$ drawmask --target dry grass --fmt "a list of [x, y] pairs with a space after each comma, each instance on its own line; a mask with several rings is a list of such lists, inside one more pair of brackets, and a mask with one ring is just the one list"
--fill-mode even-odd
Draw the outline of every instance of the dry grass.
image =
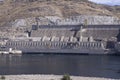
[[40, 16], [56, 16], [65, 17], [75, 15], [82, 15], [80, 14], [87, 15], [104, 15], [115, 16], [120, 17], [120, 6], [115, 7], [111, 7], [102, 5], [98, 5], [87, 1], [87, 0], [86, 1], [82, 0], [83, 1], [79, 0], [58, 0], [38, 2], [39, 1], [33, 2], [23, 3], [21, 2], [17, 3], [13, 3], [9, 0], [5, 2], [3, 3], [5, 4], [0, 5], [0, 26], [5, 26], [7, 22], [8, 23], [15, 20], [15, 19], [31, 17]]

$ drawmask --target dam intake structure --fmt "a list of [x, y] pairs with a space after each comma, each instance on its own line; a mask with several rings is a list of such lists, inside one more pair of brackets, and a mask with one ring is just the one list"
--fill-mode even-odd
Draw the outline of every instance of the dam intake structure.
[[[87, 25], [87, 21], [84, 22], [86, 23], [80, 24], [82, 23], [73, 24], [69, 24], [69, 25], [64, 23], [63, 25], [55, 24], [54, 25], [48, 24], [47, 25], [45, 24], [43, 25], [39, 24], [39, 19], [36, 18], [36, 24], [33, 24], [31, 27], [27, 28], [16, 27], [17, 31], [16, 34], [11, 37], [7, 37], [1, 38], [0, 45], [0, 50], [2, 51], [6, 51], [10, 49], [10, 48], [15, 49], [21, 50], [24, 53], [33, 53], [31, 52], [38, 53], [61, 53], [67, 54], [71, 53], [76, 54], [117, 54], [115, 53], [119, 51], [119, 49], [116, 45], [120, 42], [119, 40], [120, 30], [120, 26], [117, 22], [117, 24], [105, 24], [101, 25], [97, 24]], [[18, 30], [20, 34], [18, 36]], [[68, 20], [67, 23], [69, 23]]]

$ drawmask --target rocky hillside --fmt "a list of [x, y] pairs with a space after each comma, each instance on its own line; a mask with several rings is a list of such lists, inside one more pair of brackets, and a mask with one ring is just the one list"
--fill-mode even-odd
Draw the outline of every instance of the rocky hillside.
[[15, 21], [17, 19], [25, 19], [29, 17], [51, 16], [58, 16], [62, 18], [64, 18], [70, 16], [86, 15], [90, 15], [95, 16], [93, 15], [107, 16], [111, 16], [115, 17], [120, 18], [120, 6], [113, 6], [101, 5], [90, 2], [86, 0], [14, 0], [14, 2], [11, 0], [4, 0], [4, 2], [0, 4], [0, 26], [8, 26], [11, 21]]

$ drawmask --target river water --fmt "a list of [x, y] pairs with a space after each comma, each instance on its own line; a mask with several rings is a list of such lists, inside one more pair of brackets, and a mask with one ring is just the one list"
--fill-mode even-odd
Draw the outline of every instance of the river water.
[[102, 77], [109, 78], [120, 79], [120, 56], [110, 55], [51, 55], [33, 54], [25, 54], [23, 55], [0, 55], [0, 75], [4, 75], [21, 74], [54, 74], [59, 75], [68, 74], [77, 76], [92, 77]]

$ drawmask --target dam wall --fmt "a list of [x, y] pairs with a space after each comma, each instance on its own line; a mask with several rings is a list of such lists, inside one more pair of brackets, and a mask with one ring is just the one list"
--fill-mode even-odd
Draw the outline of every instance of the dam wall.
[[[49, 30], [41, 29], [37, 31], [32, 31], [31, 36], [34, 37], [44, 37], [45, 36], [50, 37], [54, 36], [59, 37], [63, 36], [68, 37], [70, 37], [74, 35], [74, 31], [64, 30], [53, 29], [52, 31], [51, 29]], [[39, 34], [39, 35], [38, 36], [38, 34]]]
[[65, 36], [63, 37], [68, 37], [70, 38], [71, 36], [79, 38], [81, 36], [81, 32], [82, 31], [82, 35], [84, 37], [93, 37], [93, 39], [105, 39], [107, 40], [112, 39], [116, 39], [120, 32], [120, 25], [93, 25], [83, 26], [82, 30], [81, 30], [80, 31], [80, 29], [82, 25], [73, 25], [75, 26], [68, 25], [64, 26], [66, 25], [62, 25], [60, 26], [38, 26], [40, 27], [36, 30], [32, 30], [31, 32], [31, 36], [29, 37], [45, 37], [43, 36], [51, 37], [55, 36], [56, 37], [60, 37]]
[[67, 42], [59, 42], [55, 41], [57, 42], [43, 41], [45, 42], [41, 41], [10, 41], [6, 43], [6, 46], [9, 47], [9, 46], [14, 47], [15, 45], [16, 49], [18, 47], [24, 47], [22, 48], [26, 47], [30, 47], [37, 48], [35, 47], [40, 48], [38, 47], [49, 48], [49, 47], [52, 48], [53, 46], [54, 50], [56, 48], [65, 48], [63, 47], [74, 48], [72, 47], [77, 48], [81, 48], [79, 47], [83, 48], [81, 47], [86, 48], [100, 48], [101, 47], [102, 49], [103, 45], [102, 47], [102, 42], [79, 42], [75, 43]]
[[[102, 30], [97, 29], [99, 30], [90, 29], [88, 29], [84, 32], [83, 33], [82, 35], [85, 37], [90, 37], [91, 36], [95, 39], [104, 39], [109, 40], [107, 39], [117, 38], [115, 37], [119, 34], [119, 30], [110, 30], [112, 29], [108, 30], [109, 29], [105, 30], [106, 29]], [[77, 36], [80, 36], [80, 32], [79, 32]]]

